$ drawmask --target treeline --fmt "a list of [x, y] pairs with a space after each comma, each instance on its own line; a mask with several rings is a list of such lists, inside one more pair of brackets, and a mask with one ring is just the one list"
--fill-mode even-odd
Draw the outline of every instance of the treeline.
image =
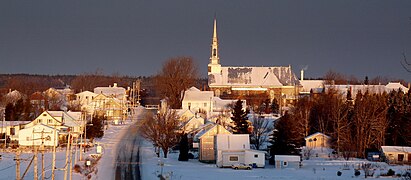
[[299, 154], [299, 147], [304, 146], [304, 138], [313, 133], [320, 132], [330, 136], [332, 139], [332, 146], [335, 151], [346, 158], [353, 157], [365, 158], [368, 150], [378, 150], [382, 145], [411, 146], [411, 131], [408, 130], [411, 126], [411, 93], [404, 94], [401, 90], [380, 94], [372, 94], [368, 92], [363, 93], [358, 92], [355, 100], [351, 99], [349, 92], [346, 97], [331, 89], [330, 91], [323, 93], [316, 97], [306, 97], [299, 99], [295, 106], [285, 113], [283, 117], [276, 121], [275, 128], [271, 142], [273, 144], [270, 150], [272, 155], [277, 154]]
[[[49, 88], [63, 88], [69, 85], [76, 93], [87, 90], [92, 91], [95, 87], [102, 86], [107, 86], [112, 85], [115, 81], [119, 86], [126, 87], [131, 87], [133, 82], [134, 82], [138, 79], [145, 81], [150, 82], [151, 77], [138, 76], [138, 77], [127, 76], [116, 74], [110, 75], [106, 75], [99, 71], [81, 74], [79, 75], [43, 75], [21, 74], [0, 74], [0, 94], [4, 95], [10, 90], [16, 90], [24, 94], [29, 95], [35, 92], [41, 92], [46, 90]], [[146, 83], [142, 83], [143, 89]]]

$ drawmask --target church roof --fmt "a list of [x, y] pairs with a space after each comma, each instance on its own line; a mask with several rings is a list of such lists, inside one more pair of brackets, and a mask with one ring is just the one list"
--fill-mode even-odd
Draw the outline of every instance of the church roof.
[[265, 88], [274, 87], [289, 86], [300, 85], [298, 78], [296, 76], [292, 71], [290, 66], [285, 67], [221, 67], [221, 73], [215, 73], [209, 75], [209, 86], [220, 86], [243, 87], [261, 87]]

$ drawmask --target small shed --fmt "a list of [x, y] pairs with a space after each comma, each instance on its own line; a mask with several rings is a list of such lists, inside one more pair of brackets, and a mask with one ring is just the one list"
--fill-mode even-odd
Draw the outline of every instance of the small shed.
[[216, 165], [219, 167], [229, 167], [234, 164], [241, 163], [247, 164], [253, 166], [253, 168], [259, 167], [264, 169], [265, 165], [265, 153], [262, 151], [248, 149], [246, 150], [222, 150], [218, 153], [221, 154], [221, 159], [219, 156], [219, 160], [218, 160]]
[[381, 146], [381, 150], [385, 159], [387, 163], [392, 164], [411, 164], [411, 147], [403, 146]]
[[296, 155], [275, 155], [274, 159], [275, 161], [275, 167], [279, 169], [286, 168], [299, 168], [300, 166], [301, 161], [301, 157]]
[[330, 143], [331, 137], [319, 132], [318, 132], [316, 133], [315, 133], [306, 137], [305, 139], [306, 143], [306, 147], [309, 148], [330, 148]]

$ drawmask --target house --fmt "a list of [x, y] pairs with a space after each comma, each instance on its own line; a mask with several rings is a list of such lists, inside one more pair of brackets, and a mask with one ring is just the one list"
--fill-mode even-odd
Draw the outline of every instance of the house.
[[63, 138], [63, 133], [68, 133], [69, 131], [73, 133], [73, 137], [79, 136], [80, 133], [81, 135], [82, 129], [82, 124], [80, 124], [76, 123], [74, 119], [65, 112], [63, 111], [44, 111], [43, 113], [39, 115], [36, 119], [24, 125], [24, 129], [26, 129], [34, 126], [38, 124], [42, 124], [47, 126], [55, 128], [60, 131], [60, 138]]
[[76, 100], [81, 106], [82, 107], [83, 107], [91, 103], [93, 100], [98, 94], [88, 91], [82, 91], [84, 92], [77, 93], [76, 96]]
[[97, 114], [106, 117], [108, 121], [110, 121], [114, 124], [118, 124], [126, 117], [124, 117], [127, 113], [127, 107], [124, 101], [118, 99], [113, 97], [107, 96], [103, 94], [97, 94], [99, 95], [95, 96], [91, 103], [84, 107], [84, 110], [86, 110], [88, 114], [93, 115]]
[[403, 146], [381, 146], [381, 151], [387, 163], [392, 164], [411, 164], [411, 147]]
[[248, 134], [216, 134], [215, 137], [215, 149], [217, 158], [216, 159], [216, 163], [217, 167], [229, 167], [233, 164], [238, 163], [243, 163], [253, 165], [253, 167], [265, 167], [265, 152], [250, 149], [250, 142]]
[[275, 163], [275, 167], [279, 169], [288, 168], [299, 168], [300, 166], [301, 161], [301, 157], [296, 155], [275, 155], [274, 157]]
[[21, 129], [25, 127], [23, 126], [31, 121], [3, 121], [5, 122], [0, 122], [0, 134], [1, 132], [0, 138], [3, 139], [10, 139], [11, 142], [18, 141], [20, 128]]
[[211, 124], [206, 124], [194, 137], [193, 139], [194, 143], [199, 143], [199, 160], [202, 162], [215, 163], [216, 159], [215, 155], [214, 142], [214, 136], [218, 134], [231, 134], [231, 132], [230, 132], [222, 126], [218, 124], [217, 124], [209, 123]]
[[58, 144], [58, 140], [57, 138], [59, 134], [59, 130], [56, 129], [50, 126], [45, 125], [41, 123], [39, 123], [24, 129], [20, 129], [18, 141], [20, 146], [37, 146], [41, 145], [48, 146], [57, 146]]
[[114, 83], [113, 86], [105, 87], [98, 87], [94, 88], [94, 93], [99, 94], [103, 94], [107, 96], [116, 98], [120, 100], [126, 101], [127, 96], [126, 91], [126, 89], [122, 87], [118, 87], [117, 83]]
[[213, 103], [214, 92], [212, 91], [201, 91], [195, 87], [192, 87], [185, 91], [184, 97], [182, 101], [182, 109], [186, 109], [191, 110], [195, 113], [202, 113], [210, 117], [210, 113], [213, 109]]
[[322, 133], [318, 132], [316, 133], [315, 133], [306, 137], [305, 139], [306, 143], [306, 147], [309, 148], [313, 149], [314, 148], [330, 148], [331, 146], [330, 141], [331, 139], [332, 138]]

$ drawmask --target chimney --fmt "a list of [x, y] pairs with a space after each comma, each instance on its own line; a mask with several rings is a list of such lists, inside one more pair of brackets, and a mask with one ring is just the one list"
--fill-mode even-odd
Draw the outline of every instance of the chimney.
[[304, 79], [304, 69], [302, 69], [300, 75], [300, 81], [303, 81]]
[[117, 83], [114, 83], [113, 87], [117, 87]]

